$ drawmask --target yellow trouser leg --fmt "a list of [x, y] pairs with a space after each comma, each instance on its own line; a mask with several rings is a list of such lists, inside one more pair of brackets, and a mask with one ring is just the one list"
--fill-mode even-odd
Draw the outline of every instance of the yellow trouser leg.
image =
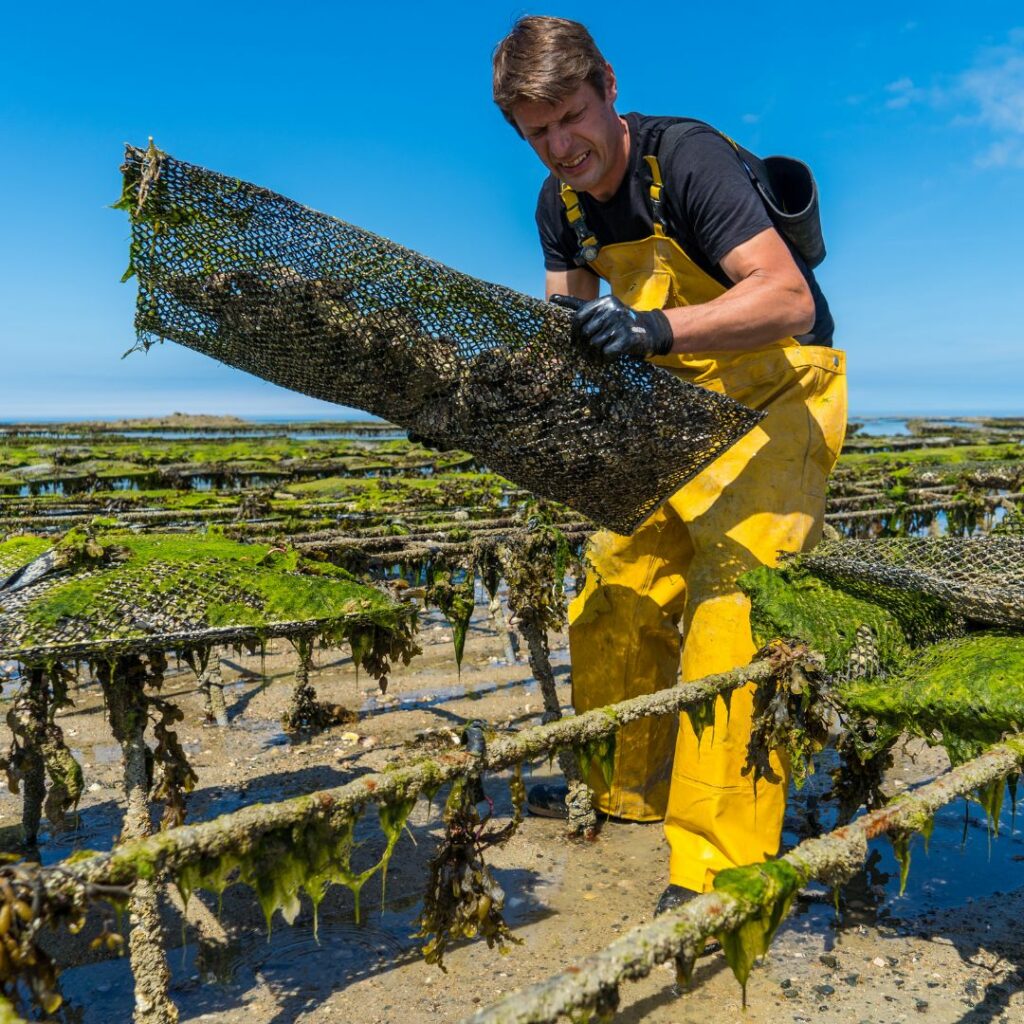
[[[745, 665], [756, 651], [750, 632], [749, 603], [734, 581], [744, 572], [761, 564], [775, 564], [779, 552], [804, 550], [818, 541], [823, 521], [825, 484], [846, 426], [845, 386], [840, 355], [817, 349], [776, 352], [772, 374], [758, 376], [756, 369], [768, 370], [769, 357], [755, 354], [739, 376], [722, 375], [721, 388], [768, 413], [762, 424], [671, 498], [670, 503], [687, 526], [691, 545], [686, 582], [682, 671], [684, 681]], [[774, 856], [779, 848], [788, 774], [776, 756], [773, 765], [784, 781], [774, 786], [762, 780], [755, 791], [751, 780], [741, 774], [750, 732], [753, 686], [733, 693], [728, 711], [719, 698], [714, 724], [698, 738], [684, 715], [680, 720], [665, 829], [670, 846], [670, 882], [699, 892], [710, 888], [716, 871]]]
[[[684, 572], [690, 546], [688, 533], [672, 509], [665, 506], [628, 538], [605, 531], [594, 535], [588, 554], [589, 565], [585, 589], [569, 606], [569, 636], [573, 675], [573, 703], [577, 713], [677, 684], [681, 642], [678, 626], [685, 600]], [[617, 733], [612, 785], [607, 787], [596, 765], [588, 781], [595, 792], [597, 808], [608, 814], [639, 821], [661, 820], [665, 814], [676, 732], [675, 717], [643, 719], [627, 726]]]

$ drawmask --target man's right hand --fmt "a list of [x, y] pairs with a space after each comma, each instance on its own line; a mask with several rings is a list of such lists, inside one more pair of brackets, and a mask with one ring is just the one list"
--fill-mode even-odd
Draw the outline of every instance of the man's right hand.
[[587, 302], [572, 296], [552, 295], [550, 301], [573, 311], [573, 332], [593, 351], [608, 360], [623, 354], [639, 358], [666, 355], [673, 349], [672, 329], [667, 317], [661, 310], [639, 311], [633, 309], [614, 296], [608, 295]]

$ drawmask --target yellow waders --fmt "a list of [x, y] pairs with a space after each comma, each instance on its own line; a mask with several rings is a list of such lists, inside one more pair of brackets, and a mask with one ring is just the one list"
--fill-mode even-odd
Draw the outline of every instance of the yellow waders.
[[[738, 575], [761, 564], [775, 565], [779, 552], [796, 552], [813, 546], [821, 536], [826, 480], [841, 447], [846, 427], [845, 356], [838, 350], [800, 345], [789, 337], [757, 351], [685, 354], [652, 360], [681, 377], [767, 412], [761, 424], [682, 488], [629, 538], [603, 530], [592, 537], [587, 583], [568, 610], [574, 705], [578, 712], [675, 685], [680, 667], [684, 681], [745, 665], [755, 653], [749, 622], [749, 601], [735, 585]], [[697, 891], [707, 890], [718, 870], [761, 860], [778, 852], [787, 784], [758, 783], [756, 797], [751, 779], [741, 775], [751, 726], [753, 685], [733, 692], [729, 712], [719, 698], [714, 723], [698, 740], [686, 715], [649, 719], [625, 726], [618, 734], [611, 786], [596, 768], [589, 779], [602, 812], [642, 822], [663, 819], [670, 848], [670, 882]], [[726, 290], [693, 262], [656, 220], [653, 236], [641, 240], [604, 246], [590, 265], [625, 303], [642, 310], [707, 302]], [[657, 213], [661, 181], [655, 158], [645, 156], [653, 175], [652, 199]], [[563, 185], [563, 196], [571, 221], [580, 219], [576, 196]], [[788, 780], [787, 767], [773, 758], [779, 776]]]

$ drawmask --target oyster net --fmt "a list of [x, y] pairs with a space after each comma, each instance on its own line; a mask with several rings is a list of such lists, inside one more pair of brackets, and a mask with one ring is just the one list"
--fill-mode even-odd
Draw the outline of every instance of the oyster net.
[[1018, 634], [1024, 630], [1024, 535], [1008, 530], [970, 537], [889, 538], [866, 541], [829, 541], [808, 553], [785, 558], [777, 568], [761, 567], [740, 576], [739, 586], [751, 599], [751, 625], [756, 643], [763, 645], [777, 638], [801, 641], [824, 656], [826, 669], [836, 678], [870, 678], [886, 676], [905, 665], [912, 652], [988, 627]]
[[441, 447], [468, 450], [486, 466], [536, 494], [559, 501], [618, 533], [630, 533], [675, 491], [755, 425], [761, 414], [644, 362], [626, 359], [604, 364], [571, 337], [569, 312], [503, 287], [479, 281], [403, 247], [266, 190], [166, 156], [151, 146], [148, 151], [127, 147], [121, 205], [132, 217], [131, 267], [140, 282], [135, 325], [142, 346], [167, 338], [285, 387], [318, 398], [363, 409], [417, 433]]
[[117, 536], [91, 564], [67, 565], [55, 547], [0, 581], [0, 659], [16, 659], [28, 664], [59, 658], [109, 656], [156, 649], [187, 649], [212, 643], [261, 642], [269, 637], [317, 635], [339, 641], [356, 634], [394, 636], [396, 648], [411, 629], [409, 611], [377, 589], [354, 581], [345, 572], [317, 564], [310, 571], [302, 560], [270, 550], [264, 545], [245, 545], [214, 538], [151, 534], [138, 538]]
[[1024, 539], [1016, 517], [998, 532], [972, 537], [898, 538], [824, 543], [809, 553], [785, 559], [778, 568], [762, 567], [747, 573], [738, 581], [751, 600], [751, 624], [756, 643], [765, 644], [777, 638], [802, 642], [819, 652], [844, 705], [897, 731], [908, 729], [933, 741], [938, 735], [954, 760], [962, 761], [977, 752], [979, 744], [995, 742], [1005, 731], [1019, 731], [1024, 721]]
[[985, 535], [925, 537], [897, 537], [860, 541], [831, 541], [796, 559], [800, 566], [823, 580], [876, 601], [883, 590], [903, 594], [916, 593], [938, 600], [950, 611], [972, 621], [1024, 630], [1024, 535], [1015, 527]]

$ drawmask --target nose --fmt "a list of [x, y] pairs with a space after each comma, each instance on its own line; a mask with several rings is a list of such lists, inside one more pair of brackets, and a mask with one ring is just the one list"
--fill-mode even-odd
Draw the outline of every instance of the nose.
[[563, 126], [554, 126], [549, 129], [548, 136], [549, 151], [556, 160], [571, 155], [572, 148], [574, 143], [571, 131]]

